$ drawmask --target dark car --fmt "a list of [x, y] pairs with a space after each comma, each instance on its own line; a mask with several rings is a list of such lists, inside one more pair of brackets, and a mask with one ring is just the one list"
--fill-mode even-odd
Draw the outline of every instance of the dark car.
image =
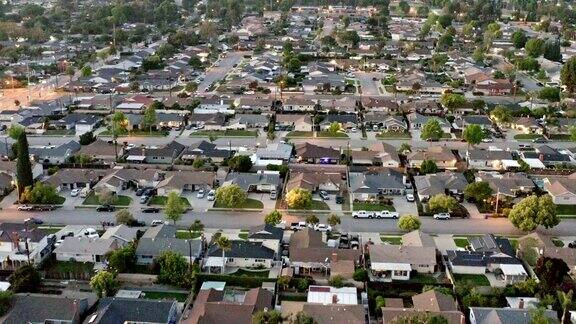
[[96, 211], [101, 212], [114, 212], [115, 210], [115, 206], [109, 205], [104, 205], [97, 207]]
[[144, 213], [159, 213], [160, 211], [160, 209], [159, 208], [149, 207], [151, 208], [146, 208], [141, 211]]
[[128, 226], [133, 227], [142, 227], [146, 226], [145, 222], [143, 221], [137, 220], [133, 220], [127, 224]]
[[42, 220], [34, 218], [35, 217], [32, 217], [27, 219], [23, 222], [28, 223], [30, 223], [39, 225], [45, 223]]
[[343, 204], [344, 200], [345, 199], [341, 196], [336, 196], [335, 199], [336, 204]]
[[135, 196], [141, 196], [144, 192], [146, 189], [144, 188], [139, 188], [140, 189], [137, 189], [135, 194], [137, 195]]
[[569, 248], [576, 248], [576, 241], [572, 241], [574, 242], [570, 242], [568, 245]]
[[542, 137], [540, 137], [535, 139], [534, 138], [533, 143], [548, 143], [548, 140]]

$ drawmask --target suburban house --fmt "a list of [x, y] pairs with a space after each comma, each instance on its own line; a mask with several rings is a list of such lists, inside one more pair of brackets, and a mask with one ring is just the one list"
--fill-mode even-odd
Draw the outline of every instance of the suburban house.
[[560, 151], [547, 145], [541, 145], [534, 150], [536, 151], [526, 151], [522, 152], [523, 159], [536, 159], [540, 161], [544, 166], [548, 167], [552, 167], [558, 165], [569, 164], [573, 164], [576, 162], [570, 156], [570, 155]]
[[226, 129], [226, 115], [221, 113], [201, 113], [203, 114], [195, 113], [188, 115], [189, 125], [199, 129], [212, 130], [221, 130]]
[[310, 115], [294, 114], [278, 114], [276, 116], [275, 131], [293, 131], [308, 132], [312, 131], [313, 123]]
[[119, 247], [123, 247], [135, 241], [137, 238], [140, 230], [134, 227], [130, 227], [122, 224], [116, 226], [110, 227], [102, 234], [101, 239], [113, 239], [117, 240]]
[[510, 128], [519, 131], [524, 134], [542, 134], [544, 130], [542, 126], [538, 122], [535, 118], [531, 117], [520, 117], [513, 120], [510, 124]]
[[340, 159], [340, 150], [335, 149], [330, 147], [329, 148], [315, 145], [305, 142], [307, 143], [295, 144], [296, 155], [298, 162], [312, 163], [317, 164], [336, 164]]
[[255, 153], [251, 157], [253, 165], [260, 166], [266, 166], [270, 164], [281, 165], [289, 161], [292, 155], [293, 147], [291, 144], [281, 143], [270, 143], [264, 148], [257, 148]]
[[188, 192], [192, 192], [200, 190], [209, 190], [214, 188], [216, 175], [214, 172], [202, 171], [184, 171], [180, 170], [178, 171], [167, 171], [161, 175], [161, 179], [156, 186], [159, 195], [166, 195], [171, 192], [175, 192], [181, 195]]
[[72, 296], [45, 294], [18, 293], [14, 295], [10, 309], [3, 319], [3, 323], [70, 323], [74, 324], [81, 323], [82, 319], [93, 305], [92, 298], [86, 297], [81, 294]]
[[376, 200], [380, 197], [387, 195], [401, 195], [405, 193], [405, 177], [400, 172], [390, 169], [386, 169], [379, 172], [363, 172], [365, 173], [351, 172], [349, 175], [350, 190], [352, 201], [365, 201]]
[[389, 132], [394, 132], [399, 133], [408, 131], [408, 126], [406, 122], [402, 116], [390, 115], [379, 113], [372, 112], [365, 114], [364, 119], [365, 125], [368, 130], [379, 130]]
[[120, 145], [115, 145], [99, 139], [96, 140], [96, 141], [88, 145], [83, 145], [77, 153], [80, 155], [84, 155], [96, 160], [101, 161], [111, 162], [116, 161], [116, 154], [119, 158], [124, 155], [124, 146], [119, 144]]
[[479, 125], [482, 129], [487, 130], [491, 130], [493, 127], [491, 119], [485, 115], [465, 115], [456, 117], [452, 125], [456, 129], [464, 130], [467, 127], [471, 125]]
[[328, 130], [333, 123], [339, 124], [342, 130], [347, 130], [354, 129], [358, 127], [358, 118], [356, 114], [327, 114], [324, 118], [319, 124], [321, 130]]
[[177, 159], [178, 159], [185, 148], [185, 146], [175, 141], [173, 141], [161, 147], [136, 147], [126, 150], [126, 158], [127, 162], [132, 163], [164, 164], [172, 164]]
[[29, 154], [37, 161], [43, 164], [61, 164], [67, 162], [70, 157], [80, 150], [81, 146], [78, 142], [74, 141], [70, 141], [57, 146], [56, 145], [40, 146], [29, 146]]
[[[504, 323], [525, 324], [529, 324], [533, 323], [532, 318], [533, 310], [527, 308], [525, 309], [503, 308], [479, 307], [470, 307], [470, 311], [469, 320], [471, 324], [483, 324]], [[555, 311], [551, 310], [544, 310], [544, 316], [548, 318], [552, 322], [557, 322], [557, 315]]]
[[283, 239], [284, 233], [283, 229], [269, 224], [264, 224], [249, 228], [248, 236], [247, 240], [251, 242], [260, 242], [264, 246], [275, 251], [275, 258], [278, 257], [278, 253], [280, 252], [280, 247]]
[[460, 173], [449, 171], [444, 171], [446, 172], [414, 176], [414, 181], [418, 196], [420, 201], [425, 201], [434, 196], [440, 194], [459, 195], [463, 195], [464, 190], [468, 183], [466, 179], [462, 173]]
[[423, 115], [419, 113], [415, 112], [408, 115], [408, 120], [410, 124], [411, 130], [421, 130], [424, 125], [431, 119], [436, 119], [439, 123], [444, 133], [449, 134], [451, 131], [451, 125], [444, 119], [438, 117], [432, 116]]
[[487, 170], [502, 171], [520, 167], [519, 163], [515, 160], [510, 151], [500, 150], [489, 150], [477, 148], [473, 148], [466, 151], [466, 159], [470, 168], [481, 170]]
[[458, 305], [452, 296], [444, 294], [434, 289], [432, 289], [425, 292], [411, 296], [413, 307], [404, 307], [404, 301], [400, 298], [386, 298], [386, 306], [381, 308], [383, 324], [394, 323], [399, 319], [420, 314], [433, 315], [437, 315], [447, 320], [447, 324], [461, 324], [465, 323], [465, 315], [458, 309]]
[[100, 238], [76, 237], [66, 237], [54, 251], [57, 260], [67, 262], [67, 261], [82, 262], [101, 263], [105, 261], [106, 254], [121, 247], [118, 241], [113, 238], [104, 239]]
[[330, 192], [341, 192], [344, 188], [345, 184], [345, 180], [342, 179], [342, 174], [337, 172], [313, 172], [291, 171], [290, 174], [290, 178], [286, 184], [286, 193], [295, 188], [303, 188], [308, 190], [313, 193], [320, 190]]
[[576, 250], [572, 248], [568, 247], [552, 247], [548, 248], [545, 248], [541, 255], [545, 257], [552, 258], [560, 259], [564, 261], [567, 265], [570, 270], [570, 275], [576, 275]]
[[290, 265], [294, 269], [294, 273], [303, 275], [313, 273], [328, 276], [333, 276], [339, 274], [346, 275], [350, 275], [354, 272], [355, 266], [359, 261], [362, 254], [360, 250], [352, 249], [340, 249], [328, 246], [323, 240], [321, 233], [312, 229], [307, 228], [293, 233], [290, 239], [289, 253]]
[[60, 169], [54, 174], [48, 178], [45, 182], [55, 187], [57, 191], [66, 190], [70, 190], [78, 188], [93, 188], [96, 183], [97, 183], [104, 177], [112, 171], [108, 169], [76, 169], [66, 168], [64, 169]]
[[281, 184], [280, 179], [280, 175], [278, 171], [262, 171], [262, 170], [254, 173], [231, 172], [227, 174], [225, 179], [222, 185], [226, 185], [235, 184], [239, 186], [247, 192], [269, 192], [273, 190], [277, 190]]
[[453, 152], [445, 147], [437, 146], [431, 146], [424, 150], [417, 150], [408, 154], [407, 156], [409, 167], [416, 168], [420, 168], [422, 162], [429, 160], [434, 162], [439, 169], [456, 169], [457, 159]]
[[74, 130], [75, 135], [79, 135], [96, 130], [103, 120], [101, 116], [96, 115], [72, 113], [67, 115], [61, 119], [53, 122], [50, 125], [60, 129], [70, 130]]
[[377, 280], [387, 281], [400, 280], [409, 280], [412, 272], [429, 274], [435, 272], [436, 264], [436, 247], [430, 247], [408, 246], [386, 245], [369, 245], [370, 269], [371, 276]]
[[199, 158], [202, 159], [206, 159], [216, 163], [221, 163], [224, 159], [231, 158], [236, 152], [228, 147], [222, 148], [213, 143], [204, 140], [198, 143], [195, 143], [187, 147], [183, 152], [181, 156], [181, 159], [188, 162], [193, 161]]
[[268, 126], [269, 122], [269, 119], [267, 115], [257, 114], [236, 114], [235, 118], [230, 121], [230, 128], [237, 129], [262, 129]]
[[222, 249], [216, 244], [211, 245], [206, 252], [206, 255], [202, 263], [202, 267], [211, 273], [213, 272], [222, 273], [222, 267], [243, 268], [253, 268], [260, 267], [268, 269], [272, 268], [277, 251], [268, 247], [261, 241], [230, 240], [231, 248], [224, 253], [225, 263], [223, 261], [223, 256]]
[[[53, 246], [56, 240], [41, 229], [37, 228], [27, 228], [28, 225], [16, 223], [0, 223], [0, 270], [14, 270], [23, 265], [28, 264], [28, 256], [31, 263], [38, 265], [48, 258], [52, 254]], [[26, 252], [28, 248], [29, 253]]]
[[92, 314], [88, 315], [86, 323], [95, 324], [120, 323], [138, 323], [161, 324], [169, 324], [176, 323], [179, 313], [178, 302], [175, 300], [159, 300], [132, 298], [104, 297], [99, 300], [96, 311]]
[[394, 112], [398, 111], [399, 107], [396, 101], [392, 100], [372, 97], [361, 97], [361, 104], [364, 109], [369, 112], [386, 112], [384, 113]]
[[282, 301], [282, 316], [290, 320], [296, 320], [298, 313], [303, 312], [314, 319], [314, 323], [321, 324], [333, 324], [336, 320], [340, 323], [363, 323], [366, 319], [366, 312], [363, 305], [345, 305], [332, 303], [326, 304], [291, 301]]
[[397, 168], [401, 166], [401, 162], [396, 147], [390, 144], [379, 141], [370, 147], [369, 146], [369, 151], [375, 152], [379, 153], [376, 156], [376, 165], [380, 165], [384, 167]]
[[149, 265], [153, 264], [155, 258], [156, 258], [166, 251], [171, 251], [179, 254], [185, 257], [189, 263], [192, 263], [199, 259], [203, 250], [203, 240], [196, 240], [190, 239], [188, 240], [176, 238], [176, 228], [171, 225], [166, 225], [162, 224], [157, 226], [148, 228], [139, 240], [136, 250], [136, 263], [140, 265]]
[[286, 111], [311, 112], [315, 110], [316, 102], [310, 99], [303, 98], [297, 97], [290, 97], [284, 100], [283, 99], [282, 110]]
[[576, 205], [576, 175], [573, 174], [567, 177], [548, 177], [543, 180], [544, 184], [544, 188], [548, 194], [552, 197], [553, 202], [558, 205]]
[[476, 181], [480, 181], [487, 182], [493, 190], [493, 195], [505, 195], [514, 198], [523, 195], [527, 195], [533, 192], [535, 188], [534, 182], [522, 173], [508, 173], [502, 174], [494, 172], [479, 172], [476, 178]]

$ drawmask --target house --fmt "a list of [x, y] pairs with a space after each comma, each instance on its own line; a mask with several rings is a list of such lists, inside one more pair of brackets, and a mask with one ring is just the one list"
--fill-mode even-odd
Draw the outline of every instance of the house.
[[309, 316], [318, 324], [325, 324], [344, 323], [348, 324], [357, 323], [364, 323], [366, 320], [366, 312], [363, 305], [357, 305], [325, 304], [290, 301], [282, 301], [282, 316], [290, 320], [295, 319], [298, 313], [303, 312]]
[[264, 147], [258, 147], [255, 152], [251, 157], [254, 166], [265, 166], [269, 164], [281, 165], [289, 161], [292, 155], [293, 147], [291, 144], [281, 143], [271, 143]]
[[405, 234], [401, 236], [402, 246], [430, 247], [436, 248], [436, 244], [432, 236], [419, 230], [415, 230]]
[[62, 323], [79, 324], [86, 313], [93, 304], [90, 298], [83, 296], [72, 296], [58, 295], [19, 293], [14, 295], [11, 307], [6, 315], [3, 319], [3, 323]]
[[235, 118], [230, 122], [230, 128], [239, 129], [262, 129], [268, 126], [269, 122], [268, 116], [260, 114], [236, 114]]
[[576, 118], [556, 118], [547, 120], [546, 127], [547, 133], [552, 134], [558, 134], [569, 135], [572, 127], [576, 126]]
[[88, 114], [81, 114], [73, 113], [67, 115], [61, 119], [53, 122], [51, 125], [68, 130], [74, 130], [76, 135], [81, 135], [96, 130], [103, 120], [101, 116], [94, 115]]
[[333, 123], [339, 124], [342, 130], [349, 130], [358, 127], [358, 119], [357, 115], [353, 114], [327, 114], [324, 118], [319, 124], [321, 130], [328, 130]]
[[221, 130], [226, 129], [226, 115], [221, 113], [203, 113], [201, 114], [197, 113], [193, 113], [188, 116], [189, 125], [190, 125], [199, 129], [201, 128], [207, 130]]
[[159, 195], [167, 195], [171, 192], [175, 192], [181, 195], [188, 192], [192, 192], [200, 190], [210, 190], [214, 187], [216, 180], [216, 176], [214, 172], [202, 171], [186, 171], [178, 170], [180, 171], [167, 172], [163, 175], [163, 179], [155, 186]]
[[546, 167], [551, 167], [559, 165], [570, 164], [574, 164], [575, 161], [570, 157], [570, 155], [560, 151], [547, 145], [542, 145], [530, 152], [526, 151], [522, 152], [522, 159], [537, 159], [541, 161]]
[[280, 228], [269, 224], [264, 224], [249, 228], [248, 236], [247, 240], [251, 242], [260, 242], [264, 246], [275, 251], [275, 257], [277, 257], [280, 250], [280, 246], [283, 240], [284, 235], [284, 231]]
[[382, 142], [378, 142], [369, 147], [369, 151], [379, 152], [376, 156], [376, 165], [380, 165], [384, 167], [396, 168], [400, 167], [401, 163], [396, 147], [390, 144]]
[[425, 201], [434, 196], [439, 194], [462, 195], [468, 183], [466, 179], [462, 173], [460, 173], [449, 171], [444, 171], [446, 172], [424, 175], [414, 176], [414, 181], [418, 196], [420, 201]]
[[399, 107], [396, 101], [392, 100], [379, 98], [369, 97], [363, 97], [361, 100], [361, 105], [366, 111], [371, 112], [382, 112], [387, 113], [399, 111]]
[[121, 168], [123, 169], [116, 169], [111, 173], [106, 176], [99, 181], [94, 188], [96, 190], [109, 190], [116, 193], [129, 188], [157, 187], [155, 186], [164, 179], [167, 171], [163, 171], [152, 169]]
[[154, 227], [148, 228], [141, 238], [138, 241], [138, 245], [136, 249], [136, 263], [140, 265], [149, 265], [153, 264], [154, 260], [166, 251], [172, 251], [185, 257], [189, 263], [192, 263], [199, 259], [203, 250], [203, 240], [181, 239], [176, 238], [176, 227], [169, 225], [160, 225]]
[[445, 147], [437, 146], [431, 146], [426, 149], [422, 150], [417, 150], [412, 152], [407, 155], [408, 163], [409, 167], [416, 168], [420, 168], [422, 162], [427, 161], [432, 161], [436, 164], [439, 169], [456, 169], [457, 159], [453, 152]]
[[302, 275], [314, 273], [334, 276], [341, 272], [346, 273], [353, 273], [355, 266], [359, 261], [362, 253], [358, 250], [352, 249], [341, 249], [330, 247], [323, 241], [321, 233], [308, 228], [293, 233], [290, 239], [289, 254], [290, 264], [293, 269], [295, 274], [302, 274]]
[[307, 114], [305, 115], [278, 114], [276, 116], [275, 131], [293, 131], [308, 132], [312, 131], [312, 125], [313, 125], [312, 121], [311, 116]]
[[412, 303], [413, 307], [404, 307], [404, 303], [402, 299], [398, 299], [398, 305], [395, 304], [396, 299], [388, 297], [387, 301], [395, 301], [386, 304], [386, 306], [381, 308], [383, 324], [395, 323], [402, 318], [424, 314], [434, 316], [436, 315], [446, 319], [448, 324], [461, 324], [465, 323], [465, 317], [463, 313], [459, 311], [457, 302], [450, 295], [446, 295], [434, 289], [412, 296]]
[[223, 185], [235, 184], [239, 186], [247, 192], [269, 192], [273, 190], [277, 190], [281, 184], [280, 179], [280, 175], [278, 171], [258, 171], [257, 173], [253, 173], [231, 172], [227, 174], [225, 179]]
[[247, 97], [243, 97], [236, 99], [235, 105], [237, 111], [242, 111], [247, 112], [245, 111], [260, 112], [266, 112], [271, 110], [272, 102], [268, 99], [263, 99]]
[[132, 227], [127, 226], [123, 224], [107, 228], [106, 231], [102, 234], [101, 239], [113, 239], [117, 240], [120, 247], [123, 247], [133, 242], [137, 239], [139, 233], [139, 229]]
[[453, 123], [453, 127], [456, 129], [463, 130], [467, 127], [471, 125], [478, 125], [484, 130], [490, 130], [493, 128], [491, 119], [485, 115], [466, 115], [464, 116], [460, 116], [456, 117]]
[[387, 195], [400, 195], [405, 194], [405, 177], [399, 172], [391, 169], [387, 169], [380, 172], [366, 172], [362, 173], [352, 172], [349, 175], [350, 190], [352, 201], [367, 201], [376, 200], [380, 197]]
[[340, 159], [340, 150], [337, 150], [331, 147], [327, 147], [319, 146], [306, 142], [304, 143], [296, 144], [295, 147], [297, 161], [301, 162], [319, 164], [336, 164]]
[[315, 111], [316, 102], [310, 99], [299, 97], [290, 97], [284, 100], [283, 99], [282, 110], [285, 111], [310, 112]]
[[126, 150], [126, 158], [127, 162], [136, 163], [163, 164], [172, 164], [181, 154], [185, 148], [185, 146], [175, 141], [173, 141], [161, 147], [149, 146], [151, 147], [137, 147]]
[[338, 172], [313, 172], [291, 171], [290, 174], [290, 178], [286, 185], [286, 193], [295, 188], [303, 188], [308, 190], [311, 192], [315, 192], [320, 190], [330, 192], [341, 192], [344, 188], [345, 184], [345, 180], [342, 179], [342, 174]]
[[82, 262], [101, 263], [105, 261], [106, 254], [120, 248], [119, 242], [113, 238], [105, 239], [99, 238], [77, 237], [66, 237], [54, 251], [57, 260], [66, 262], [70, 261], [75, 262]]
[[544, 178], [544, 188], [548, 194], [552, 197], [554, 204], [561, 205], [572, 205], [576, 204], [576, 175], [573, 174], [567, 177], [549, 178], [551, 177]]
[[184, 161], [192, 161], [198, 158], [203, 159], [207, 159], [213, 162], [219, 163], [228, 158], [232, 157], [236, 152], [230, 148], [220, 148], [215, 144], [204, 140], [200, 142], [193, 144], [187, 147], [182, 153], [181, 158]]
[[436, 247], [398, 246], [391, 245], [369, 245], [370, 267], [370, 272], [373, 277], [378, 280], [388, 281], [397, 280], [409, 280], [412, 271], [419, 273], [434, 273], [436, 266]]
[[77, 153], [77, 154], [86, 156], [90, 157], [95, 160], [109, 162], [116, 161], [116, 156], [120, 157], [124, 155], [124, 151], [125, 147], [122, 145], [115, 145], [99, 139], [94, 142], [88, 145], [83, 145]]
[[502, 253], [487, 251], [461, 251], [447, 250], [448, 263], [453, 273], [458, 274], [485, 274], [487, 271], [492, 272], [501, 272], [496, 278], [503, 281], [506, 284], [513, 284], [527, 279], [528, 275], [521, 262], [512, 253], [512, 256]]
[[144, 114], [126, 114], [127, 123], [125, 128], [129, 131], [140, 130], [148, 130], [155, 131], [164, 128], [176, 128], [184, 126], [184, 116], [180, 114], [174, 113], [157, 113], [155, 122], [148, 127], [144, 125]]
[[504, 173], [506, 174], [483, 172], [479, 172], [476, 178], [476, 181], [480, 181], [487, 182], [493, 191], [493, 195], [502, 195], [514, 198], [523, 195], [527, 195], [534, 191], [535, 187], [534, 182], [522, 173]]
[[56, 146], [57, 145], [39, 146], [30, 146], [29, 151], [30, 154], [34, 159], [43, 164], [61, 164], [67, 162], [68, 159], [81, 149], [81, 145], [77, 142], [73, 140], [66, 143]]
[[415, 112], [408, 115], [408, 119], [410, 126], [412, 130], [421, 130], [424, 125], [431, 119], [436, 119], [439, 123], [443, 132], [447, 134], [451, 133], [451, 125], [444, 119], [437, 117], [433, 116], [429, 116], [423, 115], [417, 112]]
[[176, 323], [179, 313], [178, 302], [175, 300], [164, 300], [142, 299], [129, 298], [105, 297], [99, 300], [96, 311], [88, 316], [83, 324], [131, 323], [164, 324], [169, 324]]
[[543, 129], [536, 119], [532, 117], [519, 117], [514, 120], [510, 123], [510, 127], [515, 130], [517, 130], [525, 134], [543, 134]]
[[572, 248], [568, 247], [559, 247], [553, 246], [555, 247], [550, 247], [544, 248], [543, 253], [540, 255], [542, 256], [550, 258], [560, 259], [564, 261], [568, 267], [571, 275], [576, 275], [576, 250]]
[[[0, 160], [0, 174], [2, 173], [7, 175], [11, 177], [11, 178], [15, 180], [16, 179], [16, 175], [17, 161], [14, 161]], [[39, 163], [37, 163], [33, 161], [31, 161], [32, 172], [32, 176], [34, 180], [38, 179], [39, 177], [43, 175], [43, 166]]]
[[55, 187], [57, 191], [66, 190], [70, 190], [78, 188], [92, 188], [105, 176], [111, 172], [111, 170], [105, 169], [77, 169], [63, 168], [65, 169], [60, 169], [54, 174], [48, 178], [45, 182]]
[[[470, 307], [470, 312], [469, 319], [471, 324], [484, 324], [503, 323], [526, 324], [533, 323], [532, 318], [533, 311], [529, 309], [499, 308], [481, 307]], [[548, 318], [552, 322], [557, 322], [557, 315], [555, 311], [551, 310], [544, 310], [544, 316]]]
[[267, 247], [262, 242], [239, 240], [230, 240], [231, 246], [230, 250], [224, 252], [225, 265], [223, 261], [223, 255], [222, 251], [216, 243], [207, 248], [208, 250], [201, 266], [209, 272], [217, 272], [222, 273], [222, 267], [255, 268], [259, 267], [267, 269], [272, 268], [275, 256], [277, 251]]
[[29, 225], [17, 223], [0, 223], [0, 270], [16, 270], [21, 266], [30, 263], [38, 265], [48, 258], [52, 254], [53, 244], [57, 241], [46, 232], [38, 228], [28, 228]]
[[472, 148], [466, 151], [466, 159], [470, 168], [481, 170], [487, 170], [502, 171], [520, 167], [517, 161], [515, 160], [510, 151], [500, 150], [489, 150], [477, 148]]
[[550, 237], [546, 235], [536, 231], [536, 232], [531, 233], [521, 237], [518, 240], [518, 251], [522, 251], [524, 246], [533, 246], [537, 251], [539, 255], [543, 254], [545, 249], [552, 249], [556, 247], [554, 243]]
[[320, 286], [312, 285], [308, 287], [307, 301], [308, 303], [323, 304], [353, 305], [358, 305], [358, 295], [356, 287], [343, 287], [339, 288], [328, 286]]
[[211, 288], [200, 290], [193, 304], [185, 309], [180, 320], [180, 324], [227, 323], [249, 324], [253, 323], [252, 314], [269, 309], [272, 309], [273, 305], [274, 293], [261, 288], [256, 288], [250, 289], [233, 301], [229, 299], [225, 299], [225, 292]]

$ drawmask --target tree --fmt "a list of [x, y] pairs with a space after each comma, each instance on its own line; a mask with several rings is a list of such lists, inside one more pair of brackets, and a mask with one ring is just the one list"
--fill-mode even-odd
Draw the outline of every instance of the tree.
[[148, 128], [150, 133], [152, 132], [152, 127], [156, 122], [157, 119], [156, 112], [154, 105], [149, 105], [145, 110], [142, 119], [142, 123], [144, 127], [144, 128]]
[[133, 216], [128, 209], [122, 209], [117, 212], [115, 216], [116, 218], [116, 223], [119, 224], [129, 225], [133, 224], [135, 220]]
[[561, 93], [560, 88], [556, 87], [544, 87], [539, 91], [538, 96], [539, 99], [547, 100], [553, 102], [559, 102], [561, 98]]
[[398, 149], [398, 153], [405, 155], [411, 152], [412, 150], [412, 149], [409, 143], [403, 142]]
[[210, 41], [216, 37], [217, 35], [217, 28], [215, 24], [213, 22], [209, 21], [203, 21], [199, 28], [199, 34], [201, 38], [205, 40]]
[[92, 74], [92, 69], [89, 65], [85, 65], [81, 68], [80, 72], [81, 76], [85, 78], [90, 77]]
[[405, 0], [401, 0], [398, 5], [399, 8], [401, 12], [405, 15], [409, 13], [410, 9], [410, 5]]
[[4, 316], [8, 311], [10, 308], [12, 300], [13, 295], [11, 291], [3, 291], [1, 292], [0, 293], [0, 316]]
[[217, 239], [216, 244], [218, 248], [222, 250], [222, 262], [223, 260], [222, 269], [222, 274], [226, 273], [225, 272], [226, 260], [225, 256], [225, 252], [231, 250], [231, 243], [228, 238], [224, 236], [221, 236]]
[[355, 281], [364, 282], [368, 281], [369, 277], [368, 275], [368, 271], [362, 268], [359, 268], [355, 270], [353, 274], [353, 278]]
[[424, 174], [430, 174], [438, 172], [438, 168], [435, 162], [431, 160], [425, 160], [421, 163], [420, 168], [420, 172]]
[[184, 256], [181, 255], [172, 251], [165, 251], [155, 260], [155, 264], [159, 267], [158, 282], [175, 286], [188, 287], [191, 285], [191, 277], [189, 273], [189, 264]]
[[9, 136], [16, 140], [16, 153], [17, 158], [16, 173], [17, 182], [16, 182], [18, 193], [19, 199], [26, 187], [29, 187], [33, 185], [33, 180], [32, 169], [30, 159], [28, 142], [24, 128], [20, 127], [21, 126], [12, 125], [9, 130]]
[[115, 274], [105, 270], [103, 270], [98, 272], [91, 278], [90, 283], [91, 288], [96, 292], [99, 299], [105, 296], [109, 297], [113, 296], [116, 290], [119, 285]]
[[296, 318], [294, 322], [291, 323], [295, 324], [317, 324], [317, 321], [316, 321], [310, 316], [303, 311], [299, 311], [296, 315]]
[[239, 186], [235, 184], [231, 184], [229, 185], [225, 185], [221, 187], [216, 190], [215, 198], [219, 205], [229, 208], [238, 207], [242, 206], [245, 202], [247, 198], [246, 192]]
[[249, 156], [245, 155], [237, 155], [229, 160], [228, 162], [228, 166], [234, 171], [239, 172], [247, 172], [251, 169], [253, 164]]
[[285, 290], [289, 287], [291, 279], [291, 277], [286, 275], [278, 277], [277, 282], [278, 285], [281, 290]]
[[[546, 308], [542, 307], [538, 307], [530, 310], [530, 324], [551, 324], [557, 322], [546, 316]], [[559, 323], [565, 323], [563, 321]]]
[[485, 53], [483, 48], [481, 47], [477, 47], [474, 51], [472, 56], [473, 60], [477, 63], [483, 63], [485, 58]]
[[574, 303], [573, 298], [573, 290], [569, 290], [567, 294], [563, 291], [557, 291], [558, 300], [561, 307], [562, 311], [561, 323], [567, 323], [567, 319], [566, 317], [568, 314], [569, 307], [570, 309]]
[[281, 324], [283, 321], [282, 315], [279, 311], [273, 310], [262, 310], [264, 311], [259, 311], [253, 314], [252, 319], [252, 323], [255, 324]]
[[540, 281], [540, 286], [543, 292], [548, 293], [554, 293], [562, 283], [570, 271], [570, 269], [567, 265], [562, 259], [552, 258], [541, 256], [537, 261], [534, 270], [537, 276]]
[[41, 278], [40, 273], [36, 270], [34, 266], [29, 264], [25, 264], [17, 269], [9, 278], [10, 288], [13, 293], [31, 293], [38, 292], [41, 285]]
[[422, 126], [421, 137], [421, 139], [426, 140], [438, 140], [442, 137], [444, 133], [442, 129], [439, 121], [435, 118], [431, 118]]
[[570, 127], [570, 137], [571, 141], [572, 141], [576, 142], [576, 128], [575, 126], [571, 126], [573, 127]]
[[516, 30], [512, 35], [512, 41], [515, 48], [519, 49], [524, 47], [527, 41], [527, 37], [524, 31], [522, 30]]
[[336, 275], [330, 277], [328, 282], [330, 286], [337, 288], [342, 288], [344, 285], [344, 278], [340, 275]]
[[107, 205], [114, 205], [117, 201], [118, 198], [115, 193], [108, 189], [104, 188], [99, 191], [98, 195], [98, 200], [100, 204]]
[[559, 41], [556, 39], [549, 39], [544, 42], [543, 49], [543, 55], [546, 59], [557, 62], [561, 62], [562, 61], [562, 57], [560, 45]]
[[332, 122], [329, 126], [328, 128], [328, 132], [332, 134], [335, 134], [341, 131], [342, 129], [342, 127], [340, 123], [336, 122]]
[[287, 67], [288, 71], [292, 73], [299, 73], [301, 70], [302, 62], [296, 56], [292, 56], [289, 60], [286, 67]]
[[199, 157], [196, 159], [195, 159], [192, 165], [193, 167], [197, 169], [202, 168], [205, 164], [205, 160]]
[[120, 249], [109, 252], [107, 256], [108, 266], [109, 269], [117, 273], [125, 273], [133, 271], [136, 264], [135, 244], [131, 243]]
[[421, 227], [421, 223], [420, 219], [416, 216], [412, 215], [402, 215], [398, 221], [397, 225], [400, 230], [409, 231], [417, 230]]
[[336, 226], [341, 224], [341, 219], [338, 215], [334, 214], [330, 214], [327, 219], [327, 223], [334, 229]]
[[26, 202], [34, 204], [61, 204], [61, 199], [56, 190], [54, 186], [40, 182], [38, 182], [32, 187], [26, 187], [20, 198], [22, 202]]
[[307, 224], [313, 225], [317, 225], [319, 222], [319, 218], [315, 215], [311, 214], [313, 215], [308, 215], [305, 220]]
[[199, 233], [197, 232], [202, 232], [204, 229], [204, 224], [200, 221], [202, 220], [197, 219], [190, 225], [189, 230], [190, 232]]
[[282, 215], [279, 211], [275, 210], [265, 216], [264, 222], [267, 224], [272, 225], [276, 225], [280, 223], [282, 219]]
[[534, 58], [538, 57], [543, 54], [544, 45], [544, 41], [540, 39], [536, 38], [532, 38], [527, 41], [525, 45], [525, 50], [527, 55], [532, 57]]
[[444, 93], [441, 98], [441, 103], [442, 105], [450, 110], [464, 106], [467, 102], [464, 96], [460, 94], [448, 93]]
[[442, 15], [438, 17], [437, 22], [442, 28], [446, 28], [452, 24], [452, 17], [449, 15]]
[[533, 231], [540, 225], [546, 228], [551, 228], [559, 224], [560, 220], [556, 213], [556, 207], [554, 204], [550, 195], [544, 195], [539, 197], [535, 195], [532, 195], [523, 199], [512, 208], [508, 217], [514, 226], [523, 231]]
[[561, 70], [561, 74], [560, 76], [562, 84], [565, 86], [567, 91], [572, 94], [576, 88], [576, 56], [570, 58], [563, 66]]
[[414, 313], [416, 314], [402, 315], [395, 318], [391, 323], [394, 324], [448, 324], [448, 320], [444, 316], [440, 315], [433, 315], [429, 313]]
[[176, 192], [170, 192], [167, 197], [165, 208], [165, 217], [169, 220], [173, 221], [174, 225], [182, 218], [182, 214], [186, 211], [186, 207], [182, 201], [180, 195]]
[[435, 213], [442, 212], [450, 212], [458, 208], [458, 203], [454, 197], [443, 194], [437, 194], [429, 199], [428, 205], [431, 211]]
[[79, 143], [82, 145], [88, 145], [96, 141], [96, 137], [94, 135], [92, 131], [90, 131], [80, 135], [79, 139]]
[[501, 105], [498, 105], [491, 111], [490, 116], [498, 122], [503, 123], [507, 123], [511, 121], [512, 117], [512, 116], [509, 110], [505, 107]]
[[476, 202], [480, 202], [492, 196], [493, 191], [488, 182], [482, 181], [480, 182], [474, 182], [467, 185], [464, 191], [464, 194], [467, 199], [473, 198]]
[[294, 188], [289, 191], [286, 195], [285, 200], [289, 208], [296, 209], [305, 209], [310, 207], [312, 203], [312, 194], [307, 189], [299, 188]]
[[464, 130], [462, 134], [463, 137], [469, 145], [476, 145], [480, 143], [485, 136], [484, 130], [479, 125], [475, 124], [472, 124], [467, 126]]
[[198, 84], [195, 82], [188, 82], [185, 87], [185, 91], [190, 92], [195, 92], [198, 88]]

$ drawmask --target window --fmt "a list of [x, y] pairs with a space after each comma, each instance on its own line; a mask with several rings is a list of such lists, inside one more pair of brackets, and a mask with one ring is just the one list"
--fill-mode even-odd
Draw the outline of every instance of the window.
[[234, 262], [234, 258], [226, 258], [229, 260], [226, 262]]
[[263, 263], [267, 261], [264, 259], [255, 259], [255, 262], [259, 262]]

